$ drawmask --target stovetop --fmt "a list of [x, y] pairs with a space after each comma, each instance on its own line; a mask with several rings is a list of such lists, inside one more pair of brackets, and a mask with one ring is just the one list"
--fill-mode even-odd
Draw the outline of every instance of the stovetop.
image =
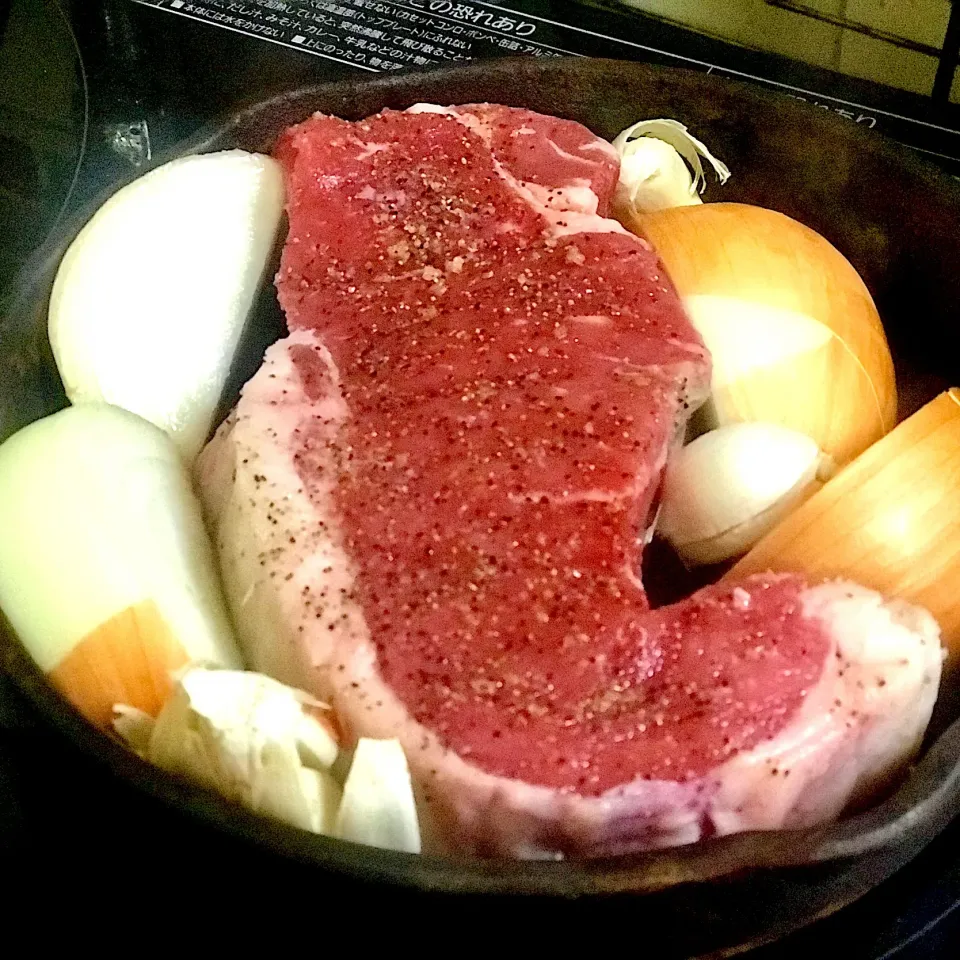
[[[682, 66], [762, 83], [912, 146], [953, 175], [960, 175], [960, 108], [725, 44], [601, 2], [589, 5], [550, 0], [458, 3], [440, 0], [0, 0], [0, 308], [21, 263], [62, 220], [113, 181], [134, 171], [205, 124], [283, 88], [356, 74], [507, 54], [605, 56]], [[116, 908], [132, 907], [168, 888], [166, 877], [176, 876], [199, 896], [290, 905], [320, 891], [330, 907], [357, 891], [340, 880], [320, 880], [242, 849], [106, 776], [40, 719], [0, 676], [0, 860], [7, 876], [56, 871], [64, 893], [107, 892]], [[760, 960], [808, 958], [816, 951], [856, 960], [954, 958], [960, 949], [960, 822], [898, 875], [853, 906], [780, 943], [751, 953]], [[590, 925], [611, 920], [608, 906], [583, 903], [563, 905], [571, 924]], [[525, 902], [522, 920], [529, 924], [556, 906]], [[396, 893], [364, 891], [383, 911]]]

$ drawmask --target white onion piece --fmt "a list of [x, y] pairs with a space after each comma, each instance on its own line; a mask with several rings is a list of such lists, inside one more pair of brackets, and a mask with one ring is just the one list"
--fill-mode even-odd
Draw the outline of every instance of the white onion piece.
[[420, 830], [409, 770], [403, 750], [398, 741], [360, 738], [344, 787], [342, 803], [337, 818], [335, 832], [338, 837], [371, 846], [413, 853], [421, 852]]
[[702, 435], [680, 451], [666, 469], [657, 532], [670, 542], [685, 563], [691, 566], [719, 562], [743, 554], [811, 492], [818, 477], [830, 472], [815, 442], [807, 436], [775, 424], [749, 423], [726, 426]]
[[189, 461], [205, 442], [240, 337], [265, 270], [281, 218], [284, 196], [282, 173], [277, 162], [267, 157], [236, 150], [181, 158], [159, 167], [115, 193], [94, 215], [70, 246], [59, 267], [49, 306], [49, 338], [67, 394], [73, 403], [102, 401], [128, 409], [164, 429]]
[[172, 687], [168, 673], [196, 659], [236, 668], [241, 662], [226, 612], [211, 548], [188, 473], [172, 441], [156, 427], [118, 407], [91, 404], [72, 407], [25, 427], [0, 447], [0, 604], [24, 645], [51, 680], [91, 721], [109, 725], [112, 704], [122, 701], [156, 715]]

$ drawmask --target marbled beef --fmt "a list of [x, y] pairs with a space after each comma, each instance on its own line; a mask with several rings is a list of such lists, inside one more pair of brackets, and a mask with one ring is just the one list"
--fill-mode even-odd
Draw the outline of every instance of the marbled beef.
[[287, 171], [290, 229], [277, 282], [291, 335], [274, 347], [202, 461], [202, 482], [237, 623], [253, 666], [327, 698], [350, 734], [401, 738], [414, 772], [431, 843], [491, 856], [617, 853], [742, 829], [799, 826], [833, 815], [913, 750], [929, 718], [941, 666], [937, 627], [927, 615], [849, 584], [809, 587], [797, 577], [756, 577], [737, 587], [713, 587], [676, 606], [651, 611], [638, 573], [665, 459], [709, 387], [710, 360], [650, 246], [604, 216], [619, 172], [612, 148], [575, 123], [496, 105], [383, 113], [357, 124], [319, 115], [286, 132], [275, 152]]

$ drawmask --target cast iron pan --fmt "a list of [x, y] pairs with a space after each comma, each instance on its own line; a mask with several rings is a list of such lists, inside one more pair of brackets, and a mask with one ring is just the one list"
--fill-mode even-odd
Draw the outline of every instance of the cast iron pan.
[[[721, 197], [780, 209], [824, 234], [852, 260], [875, 295], [896, 355], [905, 414], [918, 407], [949, 381], [960, 382], [960, 326], [953, 315], [960, 298], [960, 188], [902, 148], [839, 117], [777, 95], [712, 76], [615, 61], [522, 59], [478, 63], [455, 69], [364, 78], [290, 92], [246, 110], [183, 145], [178, 153], [232, 148], [268, 151], [280, 130], [318, 110], [356, 120], [386, 107], [403, 108], [421, 100], [449, 104], [491, 100], [578, 120], [608, 139], [639, 117], [673, 117], [689, 125], [735, 172]], [[271, 854], [304, 864], [362, 885], [393, 884], [452, 903], [451, 895], [476, 894], [540, 904], [545, 897], [630, 899], [631, 924], [672, 930], [671, 942], [658, 956], [725, 953], [772, 939], [853, 901], [896, 871], [942, 830], [960, 808], [960, 707], [949, 683], [941, 697], [925, 754], [897, 792], [880, 806], [836, 824], [806, 831], [744, 834], [626, 858], [569, 863], [471, 862], [387, 853], [308, 834], [253, 815], [150, 767], [89, 725], [48, 685], [4, 623], [0, 643], [0, 665], [50, 722], [97, 760], [104, 770], [250, 846], [253, 860]], [[63, 249], [92, 211], [88, 210], [41, 251], [25, 271], [11, 312], [0, 320], [0, 438], [65, 404], [44, 333], [46, 306], [53, 275]], [[264, 286], [252, 335], [239, 358], [223, 409], [234, 401], [240, 384], [255, 370], [265, 345], [280, 334], [281, 320], [271, 286]]]

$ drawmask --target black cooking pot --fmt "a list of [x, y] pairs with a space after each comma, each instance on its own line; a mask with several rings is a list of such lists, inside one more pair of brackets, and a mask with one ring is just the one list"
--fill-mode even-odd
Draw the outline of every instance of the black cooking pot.
[[[282, 129], [318, 110], [356, 120], [386, 107], [402, 108], [419, 101], [450, 103], [493, 101], [575, 119], [608, 139], [639, 117], [673, 117], [690, 126], [735, 172], [722, 197], [781, 210], [825, 235], [854, 263], [874, 295], [894, 351], [901, 393], [901, 416], [911, 413], [951, 381], [960, 381], [960, 326], [953, 315], [960, 298], [960, 187], [906, 150], [846, 120], [790, 99], [717, 77], [612, 60], [505, 60], [421, 73], [368, 77], [291, 92], [253, 107], [182, 145], [177, 154], [231, 148], [268, 151]], [[671, 956], [765, 941], [849, 903], [899, 869], [947, 825], [960, 805], [960, 705], [954, 685], [945, 684], [923, 756], [895, 795], [870, 811], [821, 828], [799, 831], [743, 834], [630, 857], [574, 863], [457, 861], [379, 851], [313, 835], [255, 816], [151, 767], [87, 723], [47, 683], [5, 623], [0, 628], [0, 665], [52, 725], [99, 762], [104, 770], [215, 829], [272, 854], [367, 882], [394, 884], [446, 897], [479, 893], [504, 897], [631, 897], [633, 922], [673, 929]], [[0, 322], [0, 438], [66, 404], [46, 338], [46, 308], [53, 276], [63, 251], [92, 210], [50, 242], [24, 271], [10, 312]], [[234, 403], [239, 385], [257, 368], [264, 346], [280, 334], [282, 322], [271, 286], [260, 297], [252, 333], [241, 352], [222, 406]]]

